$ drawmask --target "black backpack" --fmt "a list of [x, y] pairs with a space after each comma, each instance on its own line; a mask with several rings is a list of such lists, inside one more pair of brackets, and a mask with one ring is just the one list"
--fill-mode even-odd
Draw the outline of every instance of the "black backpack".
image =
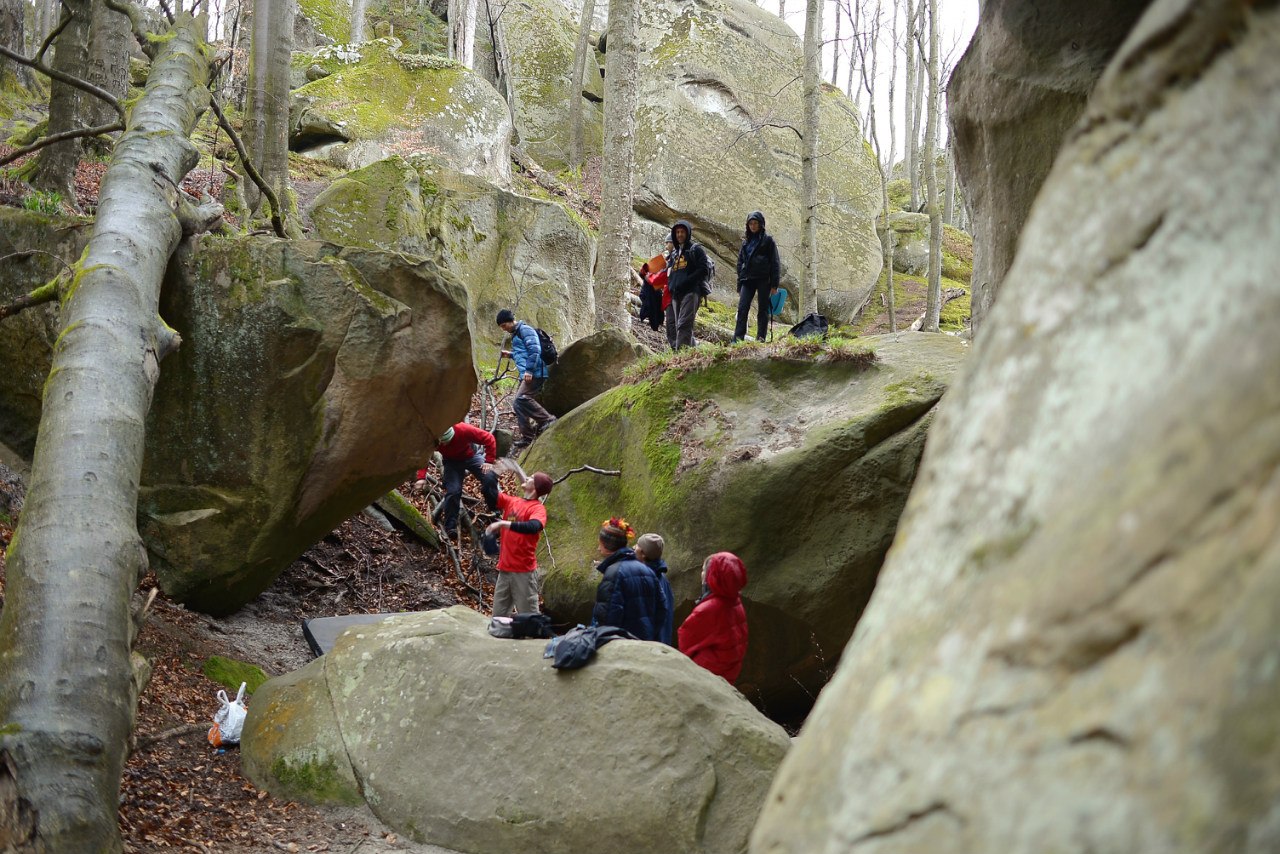
[[541, 351], [541, 360], [546, 365], [551, 365], [556, 363], [558, 359], [558, 352], [556, 346], [550, 336], [542, 328], [535, 328], [540, 343]]
[[713, 281], [716, 274], [716, 263], [714, 258], [706, 252], [707, 272], [705, 277], [699, 285], [699, 294], [703, 299], [708, 298], [711, 294]]
[[818, 336], [825, 338], [828, 333], [828, 322], [824, 315], [817, 313], [811, 313], [788, 331], [790, 335], [799, 338]]
[[535, 612], [533, 613], [517, 613], [512, 618], [512, 637], [517, 638], [550, 638], [554, 636], [551, 618], [544, 614]]

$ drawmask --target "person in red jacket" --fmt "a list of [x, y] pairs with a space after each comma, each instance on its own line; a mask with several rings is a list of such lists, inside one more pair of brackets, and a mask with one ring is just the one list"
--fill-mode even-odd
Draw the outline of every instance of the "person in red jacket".
[[739, 593], [747, 582], [746, 567], [737, 556], [729, 552], [719, 552], [710, 556], [704, 564], [703, 581], [707, 591], [678, 630], [678, 648], [696, 663], [732, 683], [738, 679], [747, 647], [748, 635], [745, 610]]
[[539, 613], [539, 597], [536, 554], [538, 541], [547, 521], [547, 514], [542, 501], [551, 491], [553, 484], [551, 477], [544, 472], [536, 472], [522, 483], [523, 498], [499, 492], [497, 500], [503, 518], [486, 527], [486, 534], [499, 536], [498, 576], [495, 586], [493, 601], [493, 616], [510, 616], [512, 612], [525, 613]]
[[[465, 422], [459, 422], [440, 435], [437, 448], [443, 460], [442, 480], [445, 493], [443, 501], [443, 530], [450, 539], [456, 535], [457, 525], [465, 476], [469, 472], [480, 482], [482, 494], [489, 511], [496, 511], [499, 490], [497, 473], [491, 468], [496, 459], [497, 447], [495, 435]], [[419, 469], [417, 475], [419, 489], [425, 486], [426, 469]]]

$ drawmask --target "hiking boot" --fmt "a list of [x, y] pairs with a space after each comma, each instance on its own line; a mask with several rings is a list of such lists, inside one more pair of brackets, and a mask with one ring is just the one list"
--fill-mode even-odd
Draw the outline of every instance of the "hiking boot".
[[543, 433], [558, 420], [556, 416], [551, 416], [548, 420], [541, 425], [537, 434], [540, 435]]

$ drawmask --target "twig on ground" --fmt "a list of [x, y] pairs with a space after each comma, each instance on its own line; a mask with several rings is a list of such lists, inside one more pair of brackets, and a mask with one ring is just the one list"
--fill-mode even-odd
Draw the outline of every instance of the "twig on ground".
[[209, 724], [183, 724], [142, 739], [138, 740], [130, 752], [130, 756], [145, 751], [166, 740], [186, 736], [205, 733], [209, 728]]

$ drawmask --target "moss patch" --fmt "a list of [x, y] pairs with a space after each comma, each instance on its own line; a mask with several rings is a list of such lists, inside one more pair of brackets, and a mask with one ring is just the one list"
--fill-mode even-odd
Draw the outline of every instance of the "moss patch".
[[363, 801], [359, 793], [350, 789], [340, 775], [334, 757], [322, 756], [279, 757], [272, 763], [271, 774], [290, 795], [311, 803], [333, 803], [356, 805]]
[[246, 689], [249, 694], [253, 693], [269, 678], [261, 668], [252, 664], [225, 657], [215, 655], [209, 657], [203, 664], [201, 671], [206, 677], [222, 685], [233, 693], [237, 691], [242, 683], [246, 684]]

